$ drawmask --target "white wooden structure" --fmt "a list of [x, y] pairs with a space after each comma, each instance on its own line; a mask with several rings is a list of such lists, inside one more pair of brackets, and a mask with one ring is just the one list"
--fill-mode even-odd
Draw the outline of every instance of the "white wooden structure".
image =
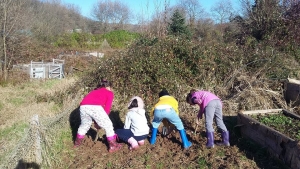
[[41, 62], [35, 62], [31, 61], [30, 68], [30, 78], [60, 78], [58, 79], [64, 78], [64, 60], [54, 59], [53, 58], [53, 62], [45, 63], [43, 61]]

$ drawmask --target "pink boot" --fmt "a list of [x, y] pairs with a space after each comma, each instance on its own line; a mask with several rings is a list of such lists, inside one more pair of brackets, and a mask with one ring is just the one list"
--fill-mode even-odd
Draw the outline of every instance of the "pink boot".
[[75, 148], [81, 145], [82, 140], [84, 139], [84, 135], [81, 135], [77, 134], [76, 139], [74, 143], [74, 148]]
[[121, 144], [117, 143], [116, 138], [117, 140], [117, 135], [113, 135], [115, 136], [107, 137], [107, 140], [109, 144], [109, 151], [110, 153], [113, 152], [120, 150], [122, 146]]
[[139, 148], [138, 142], [132, 137], [128, 139], [128, 143], [132, 146], [129, 147], [130, 150], [135, 150]]
[[139, 142], [138, 140], [138, 144], [141, 146], [145, 144], [144, 140], [140, 140]]

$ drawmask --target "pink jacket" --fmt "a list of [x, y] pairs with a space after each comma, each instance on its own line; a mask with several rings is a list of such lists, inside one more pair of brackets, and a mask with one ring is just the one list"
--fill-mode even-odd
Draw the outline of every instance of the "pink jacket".
[[203, 91], [199, 90], [192, 94], [192, 99], [194, 99], [194, 103], [198, 104], [200, 108], [199, 112], [197, 116], [197, 117], [201, 117], [201, 119], [204, 112], [205, 107], [206, 107], [211, 100], [215, 100], [217, 99], [221, 101], [221, 99], [214, 94], [210, 92], [206, 91]]
[[109, 114], [111, 109], [113, 100], [114, 98], [114, 94], [112, 91], [108, 90], [105, 88], [99, 88], [92, 91], [85, 96], [81, 102], [80, 105], [98, 105], [102, 106], [106, 113]]

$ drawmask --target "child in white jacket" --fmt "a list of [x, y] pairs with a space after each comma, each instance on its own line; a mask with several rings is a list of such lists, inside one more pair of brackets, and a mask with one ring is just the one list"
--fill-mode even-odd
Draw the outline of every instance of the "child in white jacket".
[[129, 149], [132, 150], [139, 148], [139, 145], [143, 145], [144, 144], [144, 140], [148, 137], [149, 132], [149, 128], [145, 114], [144, 104], [142, 99], [140, 97], [136, 96], [131, 99], [129, 104], [128, 107], [129, 110], [126, 116], [125, 122], [124, 129], [118, 129], [117, 128], [116, 133], [120, 139], [124, 141], [129, 143], [130, 145]]

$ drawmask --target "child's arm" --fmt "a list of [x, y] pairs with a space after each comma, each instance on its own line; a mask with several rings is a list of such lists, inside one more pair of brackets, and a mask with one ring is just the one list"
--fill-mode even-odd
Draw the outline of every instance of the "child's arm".
[[131, 123], [131, 118], [129, 117], [129, 113], [127, 113], [125, 120], [124, 129], [130, 129]]
[[202, 119], [203, 117], [203, 111], [202, 113], [201, 108], [199, 104], [199, 111], [197, 115], [198, 120], [199, 118]]

